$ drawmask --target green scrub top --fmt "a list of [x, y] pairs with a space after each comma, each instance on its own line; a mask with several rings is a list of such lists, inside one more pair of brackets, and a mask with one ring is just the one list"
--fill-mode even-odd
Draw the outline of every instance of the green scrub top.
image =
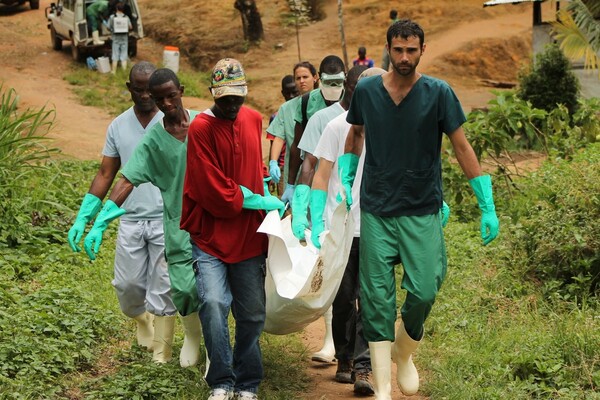
[[[189, 233], [180, 229], [180, 223], [182, 208], [183, 185], [185, 175], [187, 151], [187, 137], [185, 142], [179, 141], [165, 130], [161, 119], [161, 123], [156, 123], [142, 139], [121, 172], [131, 183], [137, 186], [143, 183], [150, 182], [160, 189], [163, 200], [163, 218], [165, 249], [165, 257], [167, 262], [171, 287], [171, 297], [180, 314], [184, 316], [197, 312], [200, 304], [196, 288], [196, 282], [192, 266], [193, 260], [191, 243]], [[200, 112], [188, 110], [190, 121]]]
[[266, 131], [271, 134], [285, 141], [286, 145], [286, 150], [284, 164], [284, 178], [283, 182], [287, 182], [289, 169], [289, 158], [291, 146], [293, 142], [295, 133], [295, 119], [296, 109], [299, 107], [301, 96], [297, 96], [281, 105], [275, 117], [268, 127]]
[[442, 207], [441, 152], [442, 133], [451, 134], [466, 121], [461, 105], [453, 91], [447, 83], [438, 79], [422, 75], [405, 98], [397, 106], [383, 85], [382, 76], [375, 76], [362, 79], [357, 85], [348, 111], [347, 122], [356, 125], [364, 125], [366, 154], [361, 189], [361, 209], [378, 216], [406, 216], [434, 214]]

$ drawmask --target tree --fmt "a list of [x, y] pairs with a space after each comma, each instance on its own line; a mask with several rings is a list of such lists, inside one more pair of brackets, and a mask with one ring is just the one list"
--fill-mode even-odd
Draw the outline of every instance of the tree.
[[600, 2], [593, 0], [572, 0], [564, 10], [559, 11], [558, 16], [558, 21], [552, 24], [561, 48], [567, 57], [571, 59], [578, 59], [583, 58], [585, 67], [594, 69], [600, 67], [600, 59], [598, 55], [600, 51]]
[[556, 44], [552, 44], [547, 46], [544, 51], [536, 56], [534, 64], [530, 71], [521, 73], [519, 77], [519, 85], [518, 94], [519, 98], [530, 102], [534, 108], [542, 109], [549, 112], [556, 108], [558, 104], [563, 104], [568, 110], [571, 115], [576, 111], [579, 91], [579, 83], [577, 78], [571, 70], [570, 62]]
[[255, 2], [255, 0], [235, 0], [234, 7], [239, 11], [241, 15], [244, 39], [248, 41], [255, 42], [262, 40], [264, 37], [264, 33], [261, 18]]

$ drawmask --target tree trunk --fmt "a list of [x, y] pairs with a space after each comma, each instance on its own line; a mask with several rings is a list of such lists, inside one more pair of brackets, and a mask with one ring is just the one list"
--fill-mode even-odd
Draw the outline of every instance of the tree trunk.
[[341, 38], [342, 51], [343, 55], [343, 59], [346, 69], [346, 73], [350, 68], [350, 64], [349, 66], [348, 60], [346, 44], [343, 17], [342, 0], [338, 0], [338, 12], [339, 26]]
[[253, 42], [259, 41], [264, 38], [264, 34], [261, 17], [256, 5], [255, 0], [235, 0], [234, 7], [241, 13], [242, 25], [244, 35], [244, 39]]

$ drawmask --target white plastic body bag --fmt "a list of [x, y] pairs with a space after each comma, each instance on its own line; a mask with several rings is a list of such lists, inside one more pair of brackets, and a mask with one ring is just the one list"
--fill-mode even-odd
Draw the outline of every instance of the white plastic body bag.
[[320, 317], [333, 303], [343, 276], [351, 248], [354, 232], [354, 219], [346, 210], [345, 202], [341, 202], [334, 212], [329, 231], [324, 232], [321, 238], [322, 245], [320, 251], [313, 245], [310, 239], [311, 231], [306, 229], [305, 236], [308, 240], [302, 244], [293, 234], [291, 228], [291, 217], [280, 220], [278, 210], [270, 211], [257, 231], [268, 234], [269, 240], [265, 288], [266, 294], [266, 319], [264, 331], [273, 334], [283, 335], [299, 331]]

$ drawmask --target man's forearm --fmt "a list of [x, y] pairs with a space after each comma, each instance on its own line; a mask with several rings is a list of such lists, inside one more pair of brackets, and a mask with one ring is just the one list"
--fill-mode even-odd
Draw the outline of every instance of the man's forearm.
[[352, 153], [358, 156], [362, 155], [361, 154], [364, 143], [364, 127], [357, 125], [352, 125], [346, 140], [344, 149], [344, 153]]
[[112, 200], [116, 205], [120, 207], [125, 201], [133, 190], [134, 186], [131, 182], [124, 177], [122, 177], [115, 185], [115, 186], [111, 192], [110, 196], [110, 200]]
[[301, 165], [301, 171], [300, 176], [298, 179], [298, 184], [311, 185], [315, 172], [315, 168], [318, 160], [311, 153], [305, 152], [305, 156], [303, 161]]
[[270, 155], [269, 160], [278, 160], [281, 154], [283, 147], [285, 143], [284, 140], [278, 137], [275, 137], [271, 144]]

